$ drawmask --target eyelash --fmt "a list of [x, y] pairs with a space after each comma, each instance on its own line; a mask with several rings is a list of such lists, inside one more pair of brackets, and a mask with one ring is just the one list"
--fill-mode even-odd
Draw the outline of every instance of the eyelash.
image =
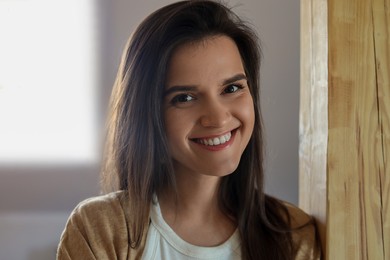
[[[195, 99], [192, 95], [188, 94], [178, 94], [180, 95], [176, 95], [171, 101], [171, 104], [175, 105], [176, 104], [181, 103], [185, 103], [191, 101]], [[186, 100], [181, 100], [182, 98], [186, 98]], [[192, 100], [188, 100], [189, 97]]]
[[[225, 88], [224, 88], [223, 92], [226, 94], [229, 94], [234, 93], [244, 88], [243, 85], [236, 83], [235, 84], [231, 84], [229, 85]], [[237, 89], [232, 92], [229, 92], [226, 90], [233, 87], [237, 87], [235, 88]]]
[[[186, 103], [195, 100], [196, 98], [190, 94], [184, 93], [183, 94], [179, 94], [173, 97], [170, 103], [173, 105], [175, 105], [179, 103]], [[244, 88], [244, 86], [240, 84], [236, 83], [228, 85], [224, 88], [222, 94], [232, 94]], [[229, 89], [231, 90], [231, 88], [235, 88], [233, 91], [229, 91]]]

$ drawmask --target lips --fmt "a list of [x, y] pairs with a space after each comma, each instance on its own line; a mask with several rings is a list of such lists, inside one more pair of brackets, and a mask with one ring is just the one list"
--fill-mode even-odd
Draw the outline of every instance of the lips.
[[222, 146], [223, 145], [228, 143], [232, 138], [233, 131], [231, 131], [218, 136], [208, 137], [202, 138], [198, 138], [190, 139], [193, 141], [199, 144], [204, 145], [211, 148], [212, 147]]
[[223, 144], [227, 142], [231, 139], [231, 132], [229, 132], [225, 134], [224, 135], [211, 138], [202, 138], [196, 139], [197, 142], [204, 145], [210, 146], [214, 146]]

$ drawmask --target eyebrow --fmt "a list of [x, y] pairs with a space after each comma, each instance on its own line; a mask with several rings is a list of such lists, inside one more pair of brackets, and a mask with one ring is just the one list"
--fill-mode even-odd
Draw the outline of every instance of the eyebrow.
[[[197, 87], [193, 85], [189, 85], [187, 86], [174, 86], [170, 87], [164, 92], [164, 96], [166, 96], [172, 93], [177, 92], [183, 92], [194, 91], [198, 88]], [[222, 86], [226, 85], [242, 80], [247, 80], [246, 74], [240, 73], [233, 76], [222, 81]]]
[[194, 91], [198, 88], [195, 86], [173, 86], [171, 87], [164, 92], [164, 96], [166, 96], [172, 93], [177, 92], [185, 92]]
[[223, 85], [227, 85], [233, 83], [237, 81], [243, 80], [247, 80], [247, 78], [245, 74], [241, 73], [236, 75], [235, 75], [229, 78], [224, 80], [222, 84]]

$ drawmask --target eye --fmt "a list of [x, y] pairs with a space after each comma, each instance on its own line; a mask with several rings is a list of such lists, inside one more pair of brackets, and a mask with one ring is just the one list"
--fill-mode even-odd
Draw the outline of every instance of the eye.
[[180, 94], [176, 96], [171, 100], [172, 105], [173, 104], [184, 103], [194, 100], [194, 97], [190, 96], [192, 95], [186, 94]]
[[243, 88], [240, 84], [230, 84], [232, 85], [228, 85], [223, 91], [223, 93], [233, 93]]

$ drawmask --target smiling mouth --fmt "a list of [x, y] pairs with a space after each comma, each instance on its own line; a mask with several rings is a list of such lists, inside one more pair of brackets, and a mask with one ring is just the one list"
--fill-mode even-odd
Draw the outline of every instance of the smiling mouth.
[[197, 143], [208, 146], [216, 146], [224, 144], [230, 141], [232, 137], [232, 131], [229, 132], [223, 135], [211, 138], [201, 138], [191, 139]]

